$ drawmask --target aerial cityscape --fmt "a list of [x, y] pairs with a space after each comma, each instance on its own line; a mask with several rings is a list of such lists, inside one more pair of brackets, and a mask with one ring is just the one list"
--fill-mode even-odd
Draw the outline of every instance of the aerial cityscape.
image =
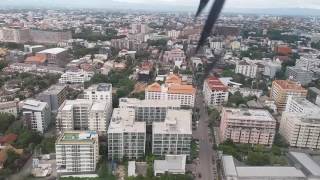
[[[127, 0], [93, 1], [75, 0], [71, 2], [43, 0], [3, 0], [0, 5], [0, 180], [222, 180], [320, 180], [320, 2], [308, 0], [300, 8], [298, 0], [293, 0], [297, 6], [291, 6], [289, 0], [264, 2], [260, 0], [241, 0], [227, 1], [222, 12], [215, 10], [216, 2], [210, 12], [213, 2], [209, 2], [209, 7], [196, 17], [197, 10], [200, 0], [154, 0]], [[217, 20], [211, 20], [213, 12], [219, 15]], [[211, 30], [210, 22], [214, 24]]]

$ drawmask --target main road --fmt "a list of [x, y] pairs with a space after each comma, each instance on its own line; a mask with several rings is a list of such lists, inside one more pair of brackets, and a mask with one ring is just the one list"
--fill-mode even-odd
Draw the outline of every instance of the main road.
[[201, 90], [198, 90], [195, 107], [199, 109], [200, 118], [199, 120], [199, 124], [197, 129], [194, 133], [194, 138], [200, 139], [199, 140], [199, 161], [197, 161], [196, 170], [196, 180], [214, 180], [216, 176], [214, 175], [216, 166], [213, 162], [214, 154], [212, 146], [211, 139], [209, 136], [208, 119], [209, 119], [207, 110], [204, 104], [203, 97]]

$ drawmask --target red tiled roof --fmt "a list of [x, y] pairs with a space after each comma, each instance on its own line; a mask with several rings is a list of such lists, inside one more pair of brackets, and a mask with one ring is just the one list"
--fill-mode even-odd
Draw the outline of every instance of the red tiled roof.
[[226, 92], [228, 91], [228, 87], [223, 84], [220, 80], [219, 78], [212, 76], [208, 78], [207, 77], [206, 81], [209, 87], [212, 91], [222, 91]]
[[0, 144], [4, 144], [11, 143], [15, 141], [16, 141], [17, 137], [17, 135], [15, 134], [10, 134], [0, 137]]

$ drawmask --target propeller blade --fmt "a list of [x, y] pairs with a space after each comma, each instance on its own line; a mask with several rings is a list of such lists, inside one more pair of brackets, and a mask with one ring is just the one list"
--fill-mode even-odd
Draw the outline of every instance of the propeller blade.
[[209, 37], [212, 30], [220, 14], [225, 3], [225, 0], [215, 0], [215, 1], [211, 9], [207, 20], [206, 21], [205, 25], [202, 32], [201, 37], [198, 43], [198, 45], [196, 51], [197, 52], [204, 44], [207, 38]]
[[200, 2], [196, 15], [197, 18], [203, 10], [207, 5], [209, 1], [210, 0], [200, 0]]

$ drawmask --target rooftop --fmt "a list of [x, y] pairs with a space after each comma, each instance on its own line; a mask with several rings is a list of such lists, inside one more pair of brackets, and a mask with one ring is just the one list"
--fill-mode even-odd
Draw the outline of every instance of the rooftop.
[[210, 76], [212, 77], [207, 78], [206, 81], [206, 82], [211, 90], [214, 91], [222, 91], [226, 92], [228, 91], [228, 87], [223, 84], [221, 80], [220, 82], [220, 79], [216, 77]]
[[226, 176], [240, 177], [249, 179], [265, 177], [286, 178], [304, 178], [306, 177], [301, 170], [298, 169], [294, 167], [287, 167], [281, 166], [283, 167], [271, 166], [263, 166], [259, 167], [251, 166], [245, 166], [241, 167], [239, 166], [235, 166], [235, 164], [232, 156], [227, 155], [223, 155], [222, 158], [223, 168]]
[[68, 86], [61, 84], [55, 84], [51, 86], [46, 90], [41, 93], [50, 94], [58, 94]]
[[314, 176], [319, 176], [320, 178], [320, 165], [318, 164], [313, 160], [312, 160], [310, 156], [304, 153], [296, 152], [289, 152], [289, 154], [297, 160], [302, 166], [308, 170], [308, 172]]
[[186, 155], [166, 155], [165, 158], [165, 160], [155, 160], [154, 163], [154, 170], [157, 172], [168, 172], [185, 171], [186, 161]]
[[189, 110], [168, 110], [165, 121], [163, 122], [153, 122], [153, 133], [160, 134], [192, 134], [191, 124], [192, 120], [192, 112]]
[[52, 49], [48, 49], [38, 52], [38, 54], [58, 54], [63, 52], [67, 50], [63, 48], [50, 48]]
[[181, 105], [181, 101], [177, 100], [141, 100], [134, 98], [120, 98], [119, 101], [119, 107], [123, 108], [126, 107], [130, 106], [130, 107], [134, 106], [135, 107], [180, 107]]
[[144, 122], [135, 122], [135, 110], [131, 108], [115, 108], [113, 111], [112, 117], [108, 128], [108, 133], [121, 133], [128, 132], [128, 133], [132, 132], [136, 132], [145, 133], [146, 131], [146, 123]]
[[228, 119], [241, 119], [245, 120], [264, 121], [270, 121], [275, 123], [276, 121], [272, 116], [267, 110], [253, 109], [243, 109], [237, 108], [239, 109], [233, 108], [224, 108], [223, 111], [225, 112]]
[[276, 80], [272, 82], [274, 83], [272, 84], [276, 84], [279, 85], [282, 89], [287, 90], [301, 91], [305, 92], [303, 91], [307, 92], [307, 90], [301, 86], [302, 85], [293, 81], [287, 80]]
[[94, 90], [99, 91], [112, 91], [112, 84], [102, 83], [98, 84], [96, 84], [89, 87], [87, 90], [92, 91]]
[[87, 144], [98, 143], [98, 135], [96, 132], [92, 131], [66, 131], [61, 135], [59, 136], [56, 142], [56, 144]]
[[24, 101], [23, 105], [23, 109], [37, 111], [42, 111], [47, 105], [47, 103], [45, 102], [41, 102], [36, 100], [30, 99], [28, 99]]

